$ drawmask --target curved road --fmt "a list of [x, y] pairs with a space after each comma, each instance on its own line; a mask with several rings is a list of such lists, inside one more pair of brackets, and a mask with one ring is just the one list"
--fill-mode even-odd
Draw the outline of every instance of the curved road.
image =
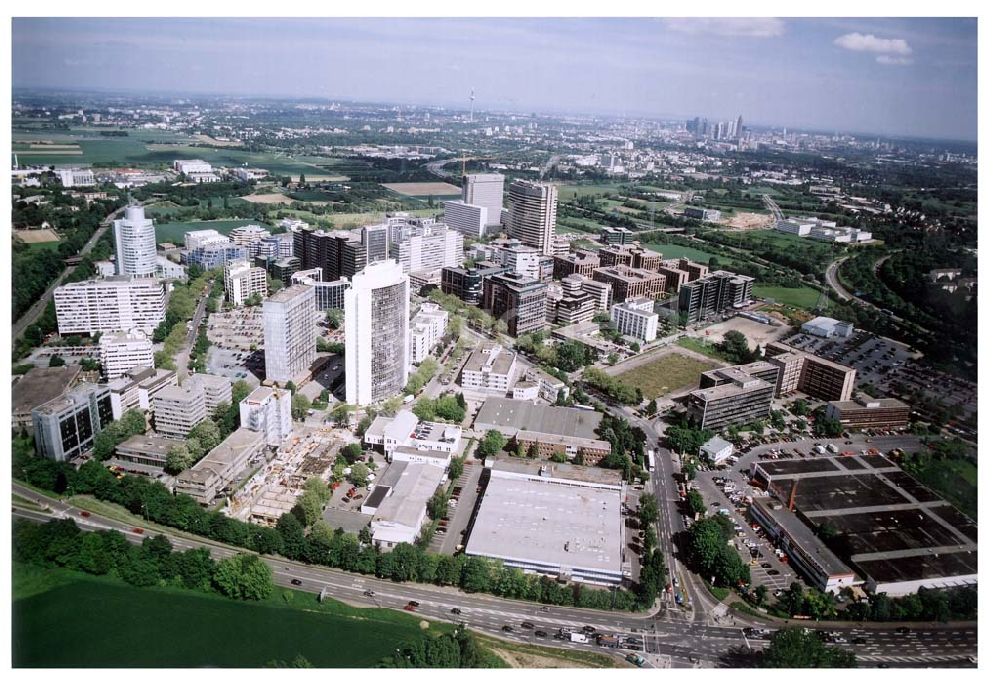
[[[43, 294], [29, 309], [23, 316], [14, 323], [12, 340], [15, 340], [21, 336], [25, 330], [39, 318], [56, 289], [61, 283], [75, 268], [67, 266], [52, 282]], [[108, 228], [111, 221], [116, 215], [124, 210], [127, 206], [123, 206], [110, 213], [101, 223], [89, 240], [84, 244], [79, 253], [81, 255], [86, 255], [93, 247]]]
[[[290, 587], [293, 577], [301, 581], [300, 589], [327, 595], [352, 605], [401, 609], [411, 600], [419, 602], [418, 612], [422, 617], [464, 624], [477, 631], [518, 642], [582, 650], [585, 645], [557, 640], [552, 637], [560, 627], [579, 629], [590, 624], [604, 632], [636, 637], [644, 653], [673, 666], [718, 666], [733, 649], [762, 649], [768, 643], [760, 640], [747, 640], [736, 624], [722, 625], [672, 618], [665, 611], [650, 615], [550, 606], [467, 593], [448, 587], [387, 581], [325, 567], [305, 565], [271, 555], [260, 557], [272, 568], [277, 585]], [[848, 636], [865, 635], [865, 643], [845, 645], [857, 654], [861, 665], [887, 664], [896, 666], [964, 663], [977, 654], [977, 625], [973, 623], [947, 626], [910, 624], [911, 632], [902, 634], [887, 626], [833, 625], [824, 628], [841, 630]], [[71, 518], [84, 530], [119, 530], [134, 544], [149, 536], [163, 533], [177, 549], [207, 548], [215, 558], [223, 558], [246, 550], [157, 527], [146, 527], [143, 533], [135, 533], [135, 525], [93, 514], [83, 517], [81, 509], [14, 483], [13, 493], [39, 506], [35, 508], [13, 507], [14, 517], [38, 521]], [[536, 638], [533, 630], [546, 630], [548, 637]], [[521, 622], [530, 622], [535, 629], [522, 628]], [[505, 633], [500, 629], [508, 624], [514, 631]]]

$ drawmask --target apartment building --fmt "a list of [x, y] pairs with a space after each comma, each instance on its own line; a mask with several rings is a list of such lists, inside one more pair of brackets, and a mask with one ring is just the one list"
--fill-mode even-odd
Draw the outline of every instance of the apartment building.
[[665, 294], [665, 276], [652, 271], [630, 267], [622, 265], [597, 268], [594, 273], [594, 280], [611, 285], [613, 302], [622, 302], [629, 298], [642, 296], [654, 299]]
[[593, 277], [594, 271], [601, 266], [600, 257], [593, 252], [582, 250], [575, 250], [564, 256], [554, 256], [553, 277], [558, 280], [565, 278], [570, 275], [577, 274], [589, 279]]
[[462, 388], [491, 390], [505, 395], [514, 383], [516, 357], [515, 353], [497, 346], [486, 348], [474, 350], [471, 354], [462, 370], [460, 379]]
[[625, 302], [613, 304], [611, 310], [611, 319], [615, 326], [622, 336], [644, 343], [651, 342], [656, 339], [658, 324], [658, 316], [654, 311], [654, 303], [651, 299], [644, 297], [628, 298]]
[[424, 302], [416, 314], [411, 320], [410, 329], [410, 338], [411, 348], [410, 361], [415, 367], [427, 357], [428, 357], [445, 335], [449, 319], [448, 312], [440, 308], [436, 303]]
[[108, 381], [122, 376], [137, 367], [149, 368], [154, 365], [153, 344], [150, 338], [142, 331], [134, 330], [127, 332], [122, 331], [103, 333], [100, 342], [100, 357], [103, 374]]
[[167, 301], [164, 286], [153, 278], [132, 278], [128, 276], [115, 276], [62, 285], [55, 289], [54, 296], [57, 324], [60, 335], [81, 334], [93, 335], [97, 332], [107, 332], [140, 330], [150, 336], [165, 317]]
[[696, 322], [723, 315], [743, 307], [752, 300], [753, 278], [724, 271], [714, 271], [702, 278], [682, 284], [679, 289], [679, 311], [687, 316], [689, 321]]
[[193, 428], [207, 417], [205, 391], [200, 387], [165, 386], [151, 397], [151, 407], [153, 414], [153, 423], [158, 433], [169, 438], [187, 438]]
[[498, 273], [485, 278], [483, 296], [483, 308], [494, 317], [503, 321], [507, 327], [508, 334], [515, 337], [544, 328], [545, 322], [545, 286], [539, 282], [516, 274]]

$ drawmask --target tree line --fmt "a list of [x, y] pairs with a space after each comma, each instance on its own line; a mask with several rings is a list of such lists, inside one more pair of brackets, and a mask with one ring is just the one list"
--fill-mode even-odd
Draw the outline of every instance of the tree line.
[[18, 519], [13, 522], [12, 555], [15, 562], [51, 567], [61, 567], [96, 575], [112, 575], [136, 587], [173, 586], [200, 591], [216, 591], [230, 598], [244, 600], [262, 600], [270, 597], [274, 588], [272, 571], [260, 558], [253, 554], [241, 554], [215, 561], [206, 547], [175, 551], [170, 541], [163, 535], [146, 537], [139, 546], [131, 544], [121, 532], [114, 530], [84, 532], [71, 518], [40, 523]]

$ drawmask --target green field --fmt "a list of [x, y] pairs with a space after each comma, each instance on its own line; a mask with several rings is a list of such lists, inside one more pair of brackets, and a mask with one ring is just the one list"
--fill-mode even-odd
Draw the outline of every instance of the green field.
[[[167, 588], [136, 588], [109, 577], [96, 577], [73, 571], [16, 564], [13, 570], [13, 667], [164, 668], [201, 667], [261, 667], [271, 661], [289, 662], [300, 654], [316, 667], [371, 667], [401, 644], [420, 637], [419, 619], [402, 613], [381, 609], [358, 609], [330, 600], [320, 605], [312, 595], [280, 589], [272, 600], [259, 603], [235, 602], [219, 595]], [[444, 630], [444, 626], [433, 624], [431, 630]]]
[[815, 309], [820, 295], [819, 291], [811, 287], [791, 288], [773, 285], [759, 284], [755, 283], [753, 287], [753, 297], [760, 299], [772, 299], [779, 303], [809, 311]]
[[620, 193], [620, 185], [616, 184], [583, 184], [579, 185], [573, 184], [558, 184], [558, 201], [569, 201], [574, 199], [579, 196], [612, 194], [616, 195]]
[[654, 399], [677, 389], [698, 383], [701, 372], [714, 368], [716, 365], [676, 353], [672, 353], [651, 362], [628, 370], [618, 375], [617, 378], [626, 384], [639, 387], [645, 398]]
[[[14, 150], [26, 163], [48, 165], [133, 164], [147, 166], [163, 165], [168, 166], [176, 159], [195, 158], [204, 160], [214, 165], [262, 167], [277, 175], [297, 176], [301, 174], [312, 175], [338, 174], [339, 159], [313, 156], [292, 157], [285, 154], [247, 151], [223, 147], [193, 145], [194, 139], [180, 134], [131, 129], [128, 137], [103, 137], [92, 130], [76, 129], [65, 132], [51, 132], [20, 126], [13, 132]], [[26, 144], [18, 144], [27, 140], [49, 140], [61, 144], [78, 144], [82, 155], [60, 155], [42, 150], [29, 150]]]
[[247, 219], [236, 219], [230, 220], [196, 221], [159, 223], [155, 223], [156, 239], [157, 243], [170, 242], [180, 245], [184, 244], [184, 234], [189, 231], [211, 229], [217, 230], [220, 234], [227, 235], [235, 228], [251, 224], [262, 225], [258, 221]]
[[724, 256], [695, 248], [677, 244], [645, 244], [644, 248], [660, 253], [664, 259], [684, 258], [685, 257], [696, 262], [707, 263], [713, 256], [718, 261], [720, 265], [727, 265], [732, 261]]

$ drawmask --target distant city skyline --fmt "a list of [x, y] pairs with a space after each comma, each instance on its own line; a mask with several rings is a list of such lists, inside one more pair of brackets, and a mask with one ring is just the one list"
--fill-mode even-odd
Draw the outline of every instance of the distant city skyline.
[[477, 112], [493, 110], [681, 119], [696, 116], [728, 120], [742, 114], [749, 126], [763, 123], [790, 128], [976, 141], [977, 137], [977, 19], [779, 19], [773, 18], [655, 19], [190, 19], [14, 18], [13, 23], [13, 88], [86, 89], [399, 103], [467, 109], [470, 90], [475, 88]]

